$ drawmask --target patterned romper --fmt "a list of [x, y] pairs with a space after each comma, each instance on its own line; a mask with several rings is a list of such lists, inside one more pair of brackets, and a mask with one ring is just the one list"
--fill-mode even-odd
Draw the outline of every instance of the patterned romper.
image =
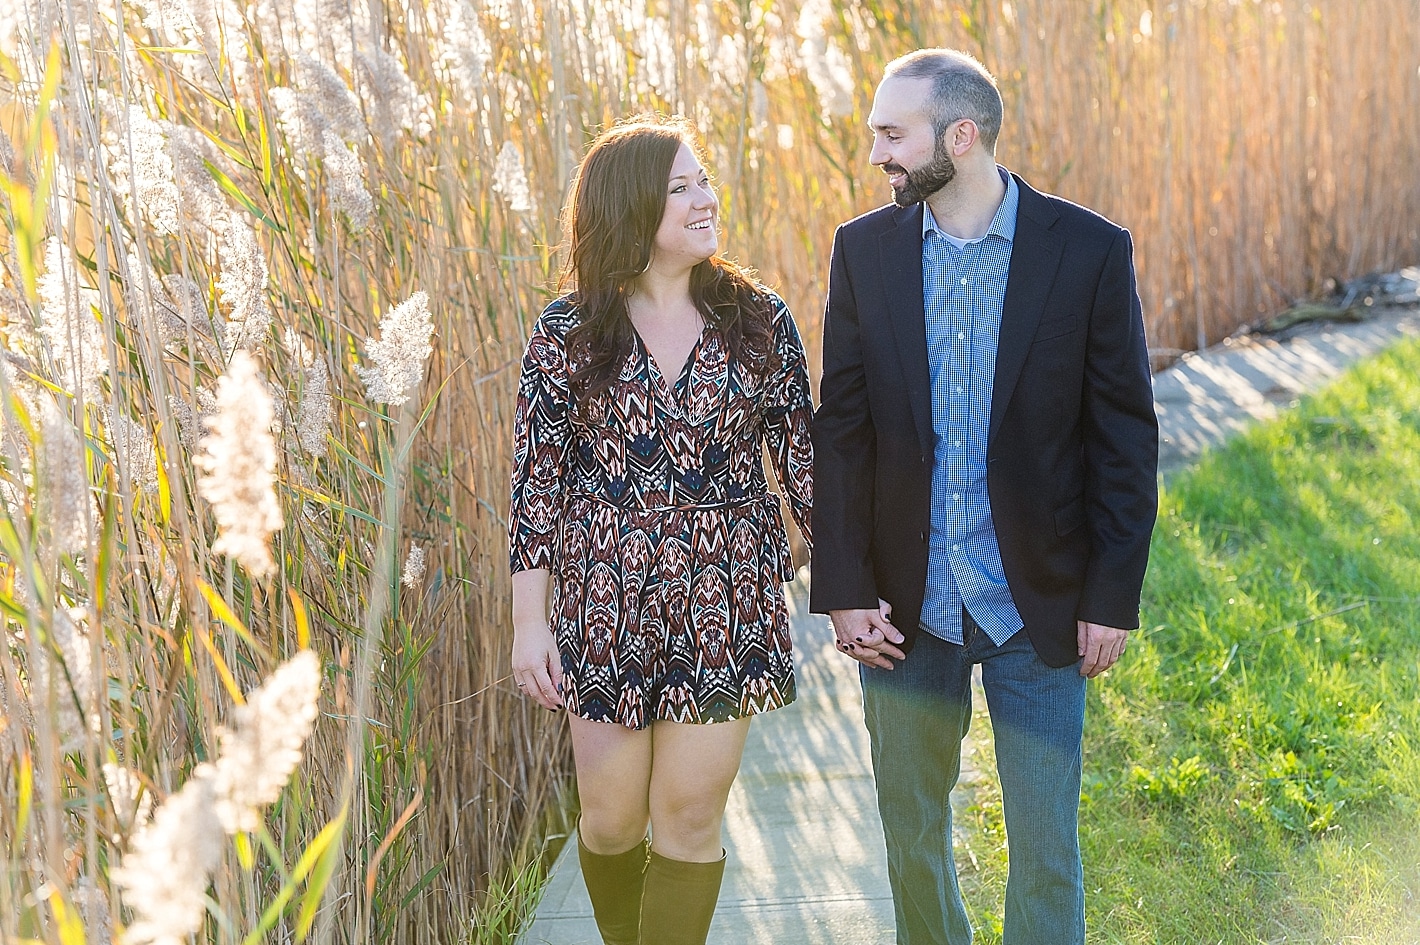
[[553, 580], [552, 625], [564, 670], [564, 700], [568, 710], [586, 719], [642, 729], [655, 720], [712, 724], [786, 706], [796, 695], [783, 585], [794, 574], [777, 496], [767, 490], [761, 443], [767, 444], [774, 469], [806, 540], [812, 499], [811, 401], [804, 352], [792, 315], [779, 297], [761, 288], [771, 305], [777, 369], [759, 381], [731, 360], [719, 330], [706, 326], [674, 385], [663, 378], [640, 338], [605, 397], [603, 415], [588, 421], [570, 411], [566, 335], [579, 319], [571, 298], [555, 300], [538, 319], [524, 355], [516, 413], [510, 530], [511, 570], [550, 568]]

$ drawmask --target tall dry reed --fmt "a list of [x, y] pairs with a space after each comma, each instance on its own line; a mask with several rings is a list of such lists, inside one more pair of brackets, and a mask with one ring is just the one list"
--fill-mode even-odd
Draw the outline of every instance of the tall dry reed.
[[[99, 941], [127, 924], [131, 940], [157, 940], [151, 879], [180, 862], [202, 940], [499, 941], [517, 922], [540, 841], [568, 800], [561, 721], [519, 699], [507, 680], [506, 483], [514, 380], [527, 325], [555, 290], [562, 198], [585, 142], [614, 118], [648, 108], [685, 113], [703, 130], [720, 189], [728, 249], [783, 292], [815, 348], [832, 227], [885, 200], [885, 184], [867, 165], [866, 111], [882, 64], [917, 45], [954, 45], [977, 54], [999, 76], [1008, 108], [1000, 159], [1038, 185], [1099, 209], [1134, 230], [1150, 340], [1161, 351], [1203, 344], [1325, 282], [1420, 257], [1420, 143], [1408, 120], [1420, 111], [1420, 0], [1143, 3], [1139, 0], [885, 3], [439, 0], [405, 5], [366, 0], [22, 0], [0, 14], [0, 161], [3, 166], [4, 431], [0, 431], [5, 658], [0, 660], [0, 937]], [[323, 666], [313, 730], [263, 743], [239, 737], [258, 688], [307, 652]], [[261, 799], [237, 805], [218, 789], [244, 773]]]

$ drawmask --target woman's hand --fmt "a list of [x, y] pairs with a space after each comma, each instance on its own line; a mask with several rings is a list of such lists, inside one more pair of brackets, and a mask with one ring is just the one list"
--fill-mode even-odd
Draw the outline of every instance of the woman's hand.
[[891, 623], [891, 605], [879, 598], [877, 610], [867, 609], [830, 611], [830, 617], [837, 639], [836, 645], [840, 651], [864, 664], [887, 670], [894, 669], [893, 660], [905, 660], [905, 653], [897, 647], [904, 642], [904, 637]]
[[518, 688], [549, 710], [555, 710], [564, 706], [561, 694], [563, 677], [560, 654], [557, 648], [554, 636], [546, 620], [523, 624], [515, 624], [512, 657], [513, 675]]

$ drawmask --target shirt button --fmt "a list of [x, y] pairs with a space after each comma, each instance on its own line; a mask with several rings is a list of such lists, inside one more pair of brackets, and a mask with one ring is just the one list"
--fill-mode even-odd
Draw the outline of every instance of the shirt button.
[[959, 332], [957, 336], [958, 340], [964, 339], [965, 335], [964, 336], [964, 332]]
[[953, 500], [956, 501], [960, 501], [961, 497], [959, 493], [957, 493], [953, 495]]
[[964, 286], [968, 284], [968, 280], [965, 276], [960, 280], [960, 284]]
[[962, 441], [957, 439], [954, 443], [954, 444], [956, 448], [960, 448], [962, 445]]
[[960, 545], [961, 544], [957, 543], [952, 545], [952, 550], [955, 551], [959, 551], [960, 549]]
[[959, 385], [955, 388], [957, 394], [963, 393], [963, 387]]

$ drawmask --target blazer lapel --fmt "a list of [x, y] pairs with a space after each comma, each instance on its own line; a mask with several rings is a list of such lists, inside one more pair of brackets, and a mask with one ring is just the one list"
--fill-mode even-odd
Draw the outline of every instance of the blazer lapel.
[[901, 364], [903, 378], [924, 455], [931, 455], [934, 442], [926, 336], [922, 266], [922, 210], [919, 204], [895, 214], [896, 226], [879, 236], [880, 258], [884, 292], [888, 305], [888, 313]]
[[1001, 318], [987, 444], [993, 440], [1012, 395], [1043, 312], [1063, 254], [1063, 237], [1052, 229], [1059, 215], [1045, 199], [1018, 177], [1019, 197], [1016, 228]]

